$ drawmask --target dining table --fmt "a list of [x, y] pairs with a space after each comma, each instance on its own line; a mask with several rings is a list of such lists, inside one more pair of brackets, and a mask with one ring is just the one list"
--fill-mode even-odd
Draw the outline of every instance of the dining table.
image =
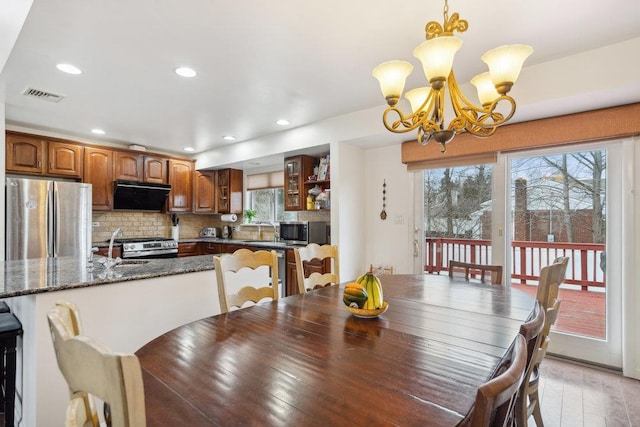
[[417, 426], [455, 426], [471, 411], [479, 385], [491, 378], [517, 336], [520, 326], [533, 311], [534, 297], [507, 286], [474, 283], [446, 276], [426, 274], [406, 275], [380, 275], [387, 310], [375, 318], [357, 317], [343, 303], [344, 284], [326, 287], [191, 322], [157, 337], [136, 352], [142, 368], [147, 426], [227, 426], [231, 425], [272, 426], [368, 426], [374, 425]]

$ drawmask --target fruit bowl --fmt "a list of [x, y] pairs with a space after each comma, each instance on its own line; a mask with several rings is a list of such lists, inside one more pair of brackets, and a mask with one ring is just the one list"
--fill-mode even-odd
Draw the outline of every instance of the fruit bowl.
[[362, 309], [353, 307], [345, 306], [354, 316], [361, 318], [374, 318], [378, 316], [386, 311], [388, 307], [388, 303], [384, 300], [382, 307], [378, 309]]

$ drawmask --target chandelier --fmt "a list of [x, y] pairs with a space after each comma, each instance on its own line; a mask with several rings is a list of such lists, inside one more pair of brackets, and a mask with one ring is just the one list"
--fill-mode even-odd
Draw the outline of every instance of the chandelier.
[[[511, 45], [498, 47], [488, 51], [480, 58], [488, 65], [489, 71], [476, 76], [471, 81], [478, 91], [478, 96], [482, 107], [475, 106], [465, 97], [456, 81], [452, 67], [455, 54], [461, 48], [462, 40], [453, 35], [454, 31], [461, 33], [468, 29], [468, 22], [460, 19], [458, 13], [448, 16], [448, 0], [444, 2], [444, 25], [431, 21], [426, 24], [426, 41], [415, 48], [413, 55], [421, 61], [429, 86], [410, 90], [405, 95], [411, 104], [412, 114], [407, 116], [396, 105], [402, 95], [406, 79], [414, 68], [409, 62], [397, 60], [385, 62], [375, 67], [372, 74], [379, 81], [382, 92], [389, 106], [383, 113], [383, 123], [388, 130], [395, 133], [404, 133], [418, 129], [418, 142], [424, 146], [432, 139], [441, 144], [441, 152], [446, 152], [446, 143], [450, 142], [458, 133], [467, 132], [478, 137], [487, 137], [493, 135], [498, 127], [508, 121], [513, 116], [516, 106], [514, 99], [507, 95], [517, 78], [525, 60], [534, 50], [528, 45]], [[454, 118], [446, 124], [444, 115], [445, 95], [447, 88]], [[502, 113], [496, 109], [499, 103], [507, 106], [510, 111]]]

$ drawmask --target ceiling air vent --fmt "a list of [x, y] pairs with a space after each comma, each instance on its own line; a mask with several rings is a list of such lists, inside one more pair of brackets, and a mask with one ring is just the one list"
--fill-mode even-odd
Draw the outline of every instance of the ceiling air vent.
[[55, 94], [37, 89], [29, 88], [21, 93], [25, 96], [31, 97], [42, 100], [56, 103], [62, 100], [65, 96]]

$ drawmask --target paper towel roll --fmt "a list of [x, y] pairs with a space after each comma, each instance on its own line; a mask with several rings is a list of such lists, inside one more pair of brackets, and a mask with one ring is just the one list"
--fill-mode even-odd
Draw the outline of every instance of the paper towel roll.
[[223, 214], [221, 217], [222, 222], [223, 221], [230, 222], [236, 222], [237, 220], [237, 215], [235, 214]]

